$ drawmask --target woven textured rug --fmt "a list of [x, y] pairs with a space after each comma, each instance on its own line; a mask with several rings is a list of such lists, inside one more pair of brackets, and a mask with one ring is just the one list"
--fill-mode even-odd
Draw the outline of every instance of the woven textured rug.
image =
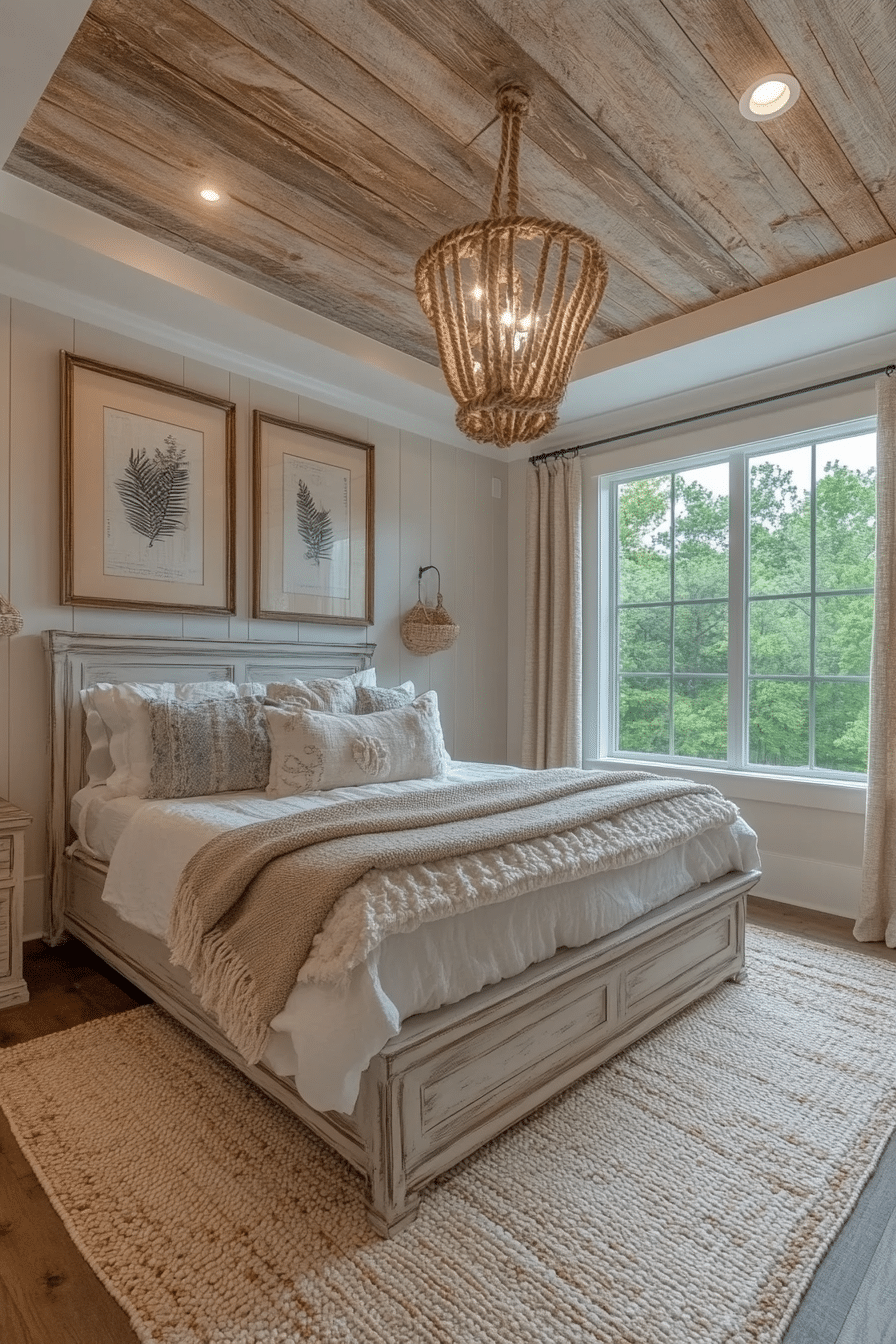
[[896, 968], [887, 963], [751, 928], [748, 935], [749, 982], [722, 987], [476, 1154], [427, 1190], [417, 1223], [390, 1243], [378, 1239], [365, 1223], [360, 1176], [157, 1008], [144, 1007], [0, 1052], [0, 1098], [18, 1139], [76, 1243], [148, 1344], [286, 1344], [307, 1339], [332, 1344], [553, 1344], [588, 1341], [622, 1344], [769, 1344], [780, 1339], [815, 1268], [857, 1199], [896, 1123]]

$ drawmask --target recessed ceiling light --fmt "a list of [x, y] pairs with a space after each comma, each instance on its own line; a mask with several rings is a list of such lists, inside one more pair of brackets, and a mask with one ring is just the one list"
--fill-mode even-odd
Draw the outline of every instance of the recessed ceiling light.
[[772, 73], [761, 77], [750, 85], [739, 100], [739, 110], [746, 119], [757, 121], [766, 121], [777, 118], [791, 107], [800, 95], [800, 84], [793, 75], [781, 73]]
[[220, 192], [211, 187], [205, 187], [199, 190], [199, 193], [202, 199], [210, 203], [218, 202], [221, 198]]

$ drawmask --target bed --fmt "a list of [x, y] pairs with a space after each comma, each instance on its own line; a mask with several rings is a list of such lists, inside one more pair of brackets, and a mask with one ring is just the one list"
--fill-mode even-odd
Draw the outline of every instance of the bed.
[[[278, 1032], [270, 1032], [271, 1051], [249, 1064], [192, 990], [188, 970], [173, 964], [158, 912], [141, 919], [142, 893], [128, 904], [128, 870], [122, 857], [143, 824], [164, 822], [164, 800], [148, 809], [122, 800], [106, 812], [114, 821], [110, 852], [85, 846], [72, 829], [70, 805], [85, 783], [86, 748], [81, 690], [100, 683], [221, 682], [256, 685], [310, 677], [344, 677], [372, 666], [372, 644], [283, 644], [45, 633], [52, 682], [49, 929], [51, 943], [74, 934], [306, 1124], [368, 1178], [368, 1218], [381, 1235], [394, 1235], [415, 1217], [423, 1187], [484, 1143], [725, 979], [740, 979], [744, 973], [745, 896], [760, 874], [742, 858], [756, 851], [739, 834], [712, 862], [729, 870], [702, 880], [675, 878], [690, 888], [652, 905], [651, 876], [630, 877], [641, 894], [640, 914], [575, 946], [563, 945], [562, 923], [558, 949], [507, 976], [451, 1002], [408, 1013], [359, 1072], [351, 1107], [310, 1103], [277, 1057]], [[236, 807], [254, 816], [255, 799], [205, 800], [213, 825], [216, 808]], [[473, 921], [458, 946], [475, 947], [478, 926]], [[460, 780], [486, 768], [453, 764]], [[456, 943], [462, 920], [440, 921]], [[515, 897], [487, 916], [495, 920], [512, 911]], [[551, 888], [552, 909], [560, 909], [562, 888]]]

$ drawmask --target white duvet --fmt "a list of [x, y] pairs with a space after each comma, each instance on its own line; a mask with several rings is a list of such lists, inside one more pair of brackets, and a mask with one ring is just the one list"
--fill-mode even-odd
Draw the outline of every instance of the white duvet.
[[[292, 1076], [301, 1096], [316, 1109], [350, 1113], [356, 1102], [361, 1074], [374, 1054], [398, 1031], [404, 1018], [458, 1000], [554, 954], [562, 946], [581, 946], [697, 885], [732, 871], [760, 867], [755, 834], [740, 818], [731, 825], [709, 830], [660, 856], [623, 869], [555, 885], [393, 935], [368, 955], [343, 985], [296, 983], [283, 1010], [273, 1019], [264, 1061], [279, 1074]], [[444, 787], [443, 779], [363, 786], [273, 800], [260, 793], [221, 794], [206, 798], [157, 801], [108, 797], [103, 786], [84, 789], [72, 800], [72, 822], [84, 847], [110, 863], [103, 897], [125, 920], [163, 940], [181, 872], [190, 858], [208, 841], [224, 831], [261, 820], [381, 794]], [[454, 762], [447, 783], [505, 778], [519, 772], [513, 767]]]

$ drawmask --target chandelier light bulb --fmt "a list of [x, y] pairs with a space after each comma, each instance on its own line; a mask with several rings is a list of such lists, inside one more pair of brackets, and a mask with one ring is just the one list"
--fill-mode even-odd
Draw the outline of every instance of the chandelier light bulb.
[[220, 193], [211, 187], [205, 187], [200, 190], [199, 194], [204, 201], [211, 203], [218, 202], [221, 198]]

